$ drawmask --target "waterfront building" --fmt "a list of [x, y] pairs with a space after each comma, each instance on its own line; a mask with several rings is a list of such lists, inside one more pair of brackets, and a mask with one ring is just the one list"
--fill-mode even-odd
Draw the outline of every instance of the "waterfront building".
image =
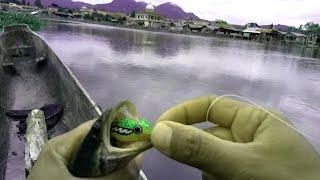
[[189, 30], [192, 32], [201, 32], [202, 30], [205, 26], [206, 25], [198, 24], [190, 23], [188, 26]]
[[260, 33], [261, 27], [256, 23], [249, 23], [245, 26], [247, 27], [242, 31], [242, 37], [249, 40], [258, 39], [261, 32]]
[[56, 14], [54, 13], [58, 12], [58, 8], [54, 7], [48, 7], [44, 10], [48, 13], [47, 14], [51, 15], [52, 14]]
[[260, 40], [265, 41], [278, 41], [283, 40], [283, 33], [281, 33], [274, 28], [276, 27], [272, 24], [270, 25], [260, 26], [261, 28], [257, 30], [260, 32]]
[[144, 27], [147, 28], [159, 28], [166, 25], [165, 18], [164, 16], [159, 14], [155, 13], [155, 8], [151, 3], [149, 4], [148, 4], [144, 12], [136, 12], [135, 15], [135, 19], [139, 25]]
[[320, 44], [320, 35], [318, 34], [309, 34], [307, 40], [307, 45], [310, 46], [319, 46]]
[[286, 34], [285, 39], [287, 43], [291, 43], [306, 44], [307, 40], [307, 36], [301, 33], [294, 32], [290, 32]]
[[1, 10], [7, 11], [20, 12], [22, 9], [22, 7], [14, 3], [8, 3], [10, 4], [5, 3], [1, 3], [0, 6], [1, 4]]
[[169, 30], [172, 31], [177, 32], [181, 32], [185, 30], [186, 28], [187, 30], [188, 23], [187, 25], [187, 21], [181, 20], [179, 21], [171, 21], [169, 25]]
[[86, 15], [92, 15], [92, 14], [94, 10], [92, 9], [90, 9], [85, 6], [83, 6], [83, 8], [82, 6], [80, 10], [81, 14]]
[[236, 38], [241, 37], [242, 28], [238, 28], [238, 26], [233, 25], [221, 20], [216, 20], [212, 22], [211, 22], [203, 28], [201, 32], [208, 33], [212, 33], [215, 35], [225, 37], [231, 37]]

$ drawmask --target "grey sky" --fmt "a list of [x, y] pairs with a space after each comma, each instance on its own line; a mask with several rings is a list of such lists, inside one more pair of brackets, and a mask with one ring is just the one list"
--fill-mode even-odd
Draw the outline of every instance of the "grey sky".
[[[188, 12], [193, 12], [201, 18], [209, 20], [221, 19], [226, 20], [231, 23], [242, 24], [249, 22], [256, 22], [260, 24], [272, 24], [270, 23], [278, 24], [278, 23], [298, 26], [307, 22], [312, 21], [320, 23], [320, 0], [195, 0], [152, 0], [153, 5], [157, 5], [166, 2], [170, 2], [178, 5]], [[80, 0], [82, 1], [94, 4], [99, 3], [107, 3], [113, 0]], [[146, 2], [150, 2], [150, 0], [143, 0]]]

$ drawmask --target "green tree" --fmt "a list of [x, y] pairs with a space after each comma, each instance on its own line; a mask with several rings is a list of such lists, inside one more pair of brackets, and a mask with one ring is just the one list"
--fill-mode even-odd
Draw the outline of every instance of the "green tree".
[[304, 26], [307, 32], [311, 34], [320, 34], [320, 25], [316, 23], [312, 22], [309, 22], [304, 25]]
[[131, 13], [130, 17], [133, 17], [134, 18], [136, 14], [137, 13], [133, 10]]
[[35, 3], [36, 6], [40, 8], [43, 8], [43, 4], [42, 4], [41, 0], [36, 0]]
[[111, 21], [112, 17], [113, 16], [111, 16], [107, 14], [106, 14], [104, 18], [105, 21]]
[[223, 20], [216, 20], [214, 24], [219, 27], [223, 28], [227, 28], [231, 26], [225, 21]]

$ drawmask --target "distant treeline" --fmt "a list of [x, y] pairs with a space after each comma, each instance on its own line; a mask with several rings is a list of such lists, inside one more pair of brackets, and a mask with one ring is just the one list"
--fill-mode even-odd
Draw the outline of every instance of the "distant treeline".
[[38, 17], [26, 14], [14, 13], [0, 12], [0, 29], [1, 29], [5, 26], [11, 25], [14, 24], [27, 24], [33, 31], [37, 31], [41, 29], [40, 28], [46, 25], [46, 22], [42, 20], [41, 21]]
[[320, 35], [320, 25], [316, 23], [312, 22], [309, 22], [304, 25], [300, 25], [299, 30], [307, 30], [305, 31], [309, 34], [316, 34]]

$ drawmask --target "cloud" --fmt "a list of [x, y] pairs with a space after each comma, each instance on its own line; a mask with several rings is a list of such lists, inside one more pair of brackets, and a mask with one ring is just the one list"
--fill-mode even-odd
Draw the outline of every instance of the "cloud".
[[[270, 23], [278, 24], [278, 23], [298, 26], [307, 22], [312, 21], [320, 23], [320, 13], [319, 9], [320, 5], [320, 0], [196, 0], [198, 1], [190, 0], [169, 0], [171, 2], [178, 5], [188, 12], [193, 12], [201, 18], [210, 20], [221, 19], [227, 20], [228, 22], [238, 24], [245, 24], [248, 22], [256, 22], [260, 24], [272, 24]], [[83, 0], [84, 2], [95, 3], [107, 3], [112, 1], [110, 0]], [[156, 5], [167, 2], [168, 0], [152, 0], [152, 3]], [[147, 2], [151, 2], [148, 0], [143, 0]]]

